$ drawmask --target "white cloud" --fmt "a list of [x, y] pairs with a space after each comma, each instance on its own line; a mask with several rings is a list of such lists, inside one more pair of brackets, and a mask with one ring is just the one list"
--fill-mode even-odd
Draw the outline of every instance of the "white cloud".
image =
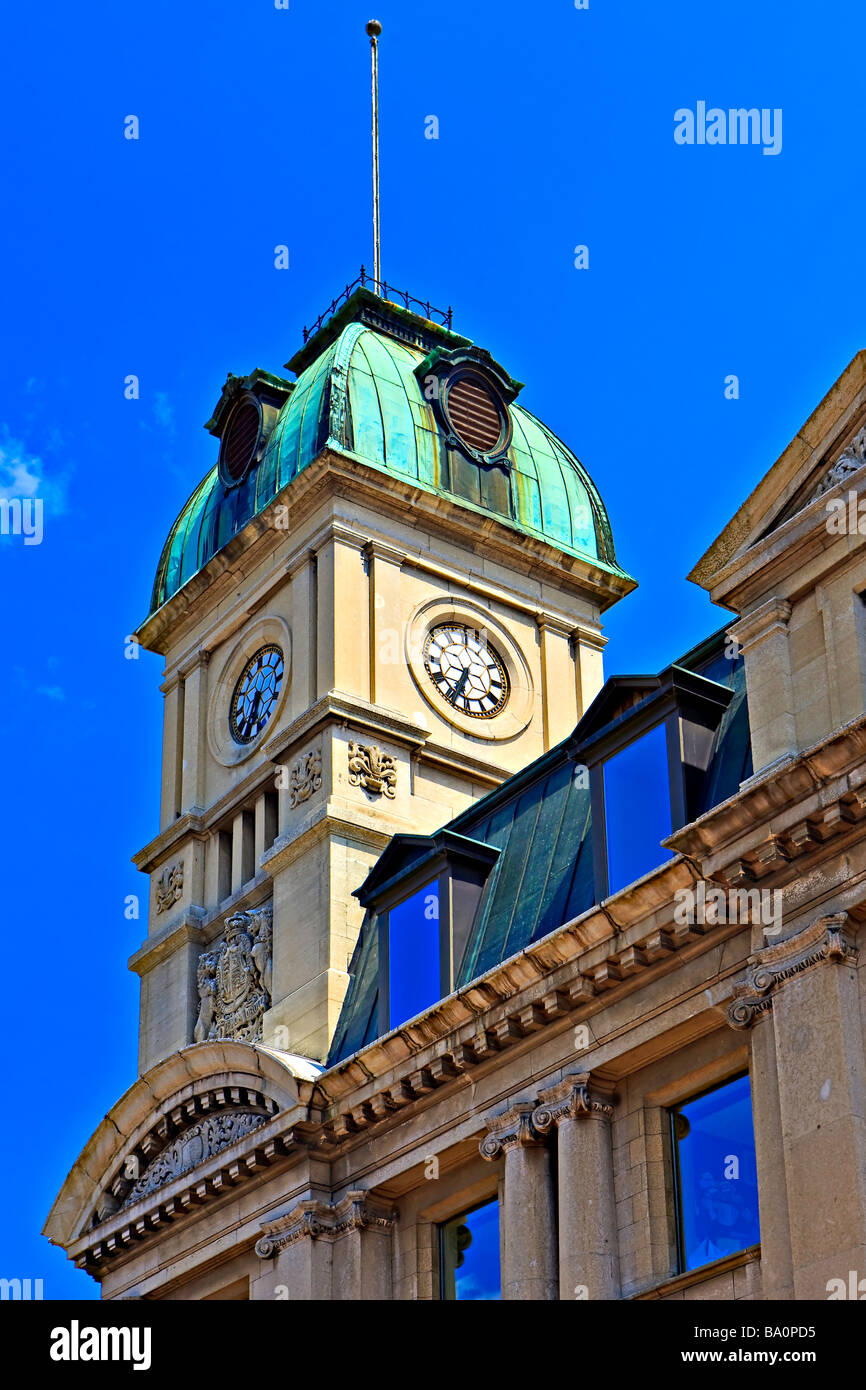
[[42, 459], [37, 455], [30, 453], [21, 442], [12, 438], [6, 426], [0, 425], [0, 498], [41, 498], [48, 512], [55, 516], [63, 514], [66, 509], [66, 480], [64, 476], [48, 477]]

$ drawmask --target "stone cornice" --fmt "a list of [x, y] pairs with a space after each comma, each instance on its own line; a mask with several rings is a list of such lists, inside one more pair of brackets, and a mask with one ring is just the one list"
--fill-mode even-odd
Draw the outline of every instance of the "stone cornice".
[[268, 1125], [239, 1142], [210, 1162], [196, 1167], [162, 1191], [156, 1192], [120, 1214], [122, 1220], [110, 1218], [95, 1229], [91, 1235], [76, 1243], [73, 1262], [90, 1273], [101, 1272], [106, 1263], [135, 1250], [144, 1241], [165, 1233], [175, 1222], [198, 1212], [203, 1207], [236, 1191], [239, 1186], [258, 1177], [270, 1168], [287, 1166], [297, 1142], [295, 1131], [284, 1123], [283, 1132], [275, 1132], [275, 1124]]
[[202, 808], [196, 808], [175, 820], [139, 851], [131, 857], [131, 862], [139, 871], [148, 873], [161, 864], [162, 860], [189, 838], [206, 841], [210, 833], [204, 822]]
[[339, 1203], [331, 1204], [315, 1199], [304, 1200], [283, 1217], [261, 1224], [262, 1235], [255, 1247], [255, 1253], [262, 1259], [269, 1259], [304, 1239], [321, 1239], [332, 1241], [353, 1231], [373, 1230], [390, 1234], [398, 1218], [397, 1210], [390, 1205], [372, 1197], [365, 1190], [351, 1190]]
[[193, 906], [185, 910], [180, 920], [168, 923], [160, 934], [151, 936], [129, 957], [128, 968], [142, 977], [184, 945], [189, 944], [204, 946], [209, 941], [206, 926], [207, 915], [202, 908]]
[[[385, 474], [357, 455], [327, 447], [276, 495], [272, 502], [255, 516], [158, 610], [139, 625], [135, 634], [146, 649], [165, 653], [169, 640], [176, 640], [200, 621], [205, 612], [237, 590], [239, 573], [252, 571], [286, 534], [297, 533], [310, 511], [329, 497], [355, 501], [400, 520], [405, 518], [407, 507], [430, 532], [477, 551], [481, 549], [501, 565], [591, 597], [604, 609], [635, 587], [634, 579], [587, 557], [564, 552], [546, 540], [512, 528], [493, 514], [473, 509], [390, 473]], [[276, 528], [277, 512], [288, 510], [288, 526]]]
[[[737, 609], [747, 607], [763, 594], [783, 587], [793, 591], [801, 585], [800, 577], [808, 566], [822, 565], [824, 574], [833, 570], [849, 556], [849, 546], [862, 547], [864, 539], [859, 533], [848, 538], [833, 538], [827, 531], [827, 501], [847, 497], [848, 491], [855, 491], [860, 498], [866, 490], [866, 468], [862, 468], [827, 492], [812, 499], [791, 517], [755, 541], [714, 576], [710, 593], [713, 602]], [[832, 545], [834, 539], [848, 542]]]
[[739, 792], [663, 842], [676, 853], [711, 864], [711, 876], [726, 884], [759, 879], [847, 830], [866, 816], [866, 794], [862, 789], [862, 772], [866, 757], [866, 716], [859, 716], [824, 740], [780, 764], [775, 764], [744, 783]]
[[788, 980], [826, 962], [856, 965], [858, 953], [855, 943], [856, 929], [849, 921], [847, 913], [839, 913], [820, 918], [798, 933], [756, 953], [751, 957], [745, 979], [734, 987], [734, 998], [727, 1010], [727, 1020], [731, 1027], [739, 1029], [749, 1028], [761, 1015], [772, 1009], [773, 993]]
[[429, 730], [395, 711], [387, 710], [371, 703], [358, 696], [332, 691], [321, 698], [288, 726], [275, 732], [262, 746], [262, 754], [276, 765], [292, 757], [298, 744], [313, 737], [333, 722], [395, 740], [412, 748], [423, 746], [429, 737]]
[[831, 459], [861, 418], [866, 387], [866, 351], [860, 350], [787, 447], [692, 570], [689, 578], [709, 591], [729, 562], [757, 542], [774, 517], [778, 517], [824, 461], [829, 469]]
[[533, 1124], [538, 1133], [546, 1133], [566, 1119], [581, 1119], [593, 1116], [604, 1119], [611, 1119], [613, 1115], [612, 1088], [601, 1083], [589, 1073], [577, 1073], [568, 1075], [556, 1085], [539, 1093], [540, 1104], [533, 1114]]

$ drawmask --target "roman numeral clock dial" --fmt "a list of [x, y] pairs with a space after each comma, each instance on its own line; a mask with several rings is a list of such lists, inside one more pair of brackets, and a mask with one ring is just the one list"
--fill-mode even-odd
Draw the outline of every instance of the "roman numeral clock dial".
[[486, 642], [482, 635], [463, 625], [447, 624], [435, 628], [428, 634], [424, 649], [424, 664], [427, 675], [440, 694], [456, 711], [472, 717], [489, 718], [499, 713], [505, 705], [509, 692], [508, 677], [503, 663], [495, 649]]

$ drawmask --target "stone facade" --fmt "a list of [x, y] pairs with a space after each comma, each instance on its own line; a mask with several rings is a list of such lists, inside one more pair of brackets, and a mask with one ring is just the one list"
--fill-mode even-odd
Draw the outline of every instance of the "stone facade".
[[[600, 684], [600, 597], [587, 576], [558, 570], [553, 555], [526, 556], [506, 534], [488, 535], [483, 558], [472, 547], [466, 517], [418, 499], [409, 519], [398, 487], [374, 500], [372, 480], [327, 453], [298, 480], [289, 535], [260, 524], [220, 553], [218, 572], [143, 626], [142, 641], [166, 654], [166, 729], [162, 831], [136, 862], [156, 879], [148, 939], [131, 963], [142, 977], [141, 1077], [96, 1131], [54, 1205], [45, 1232], [100, 1281], [104, 1298], [433, 1300], [441, 1296], [439, 1227], [491, 1197], [499, 1200], [503, 1299], [826, 1299], [829, 1282], [866, 1269], [866, 792], [866, 559], [861, 535], [828, 531], [828, 500], [866, 496], [866, 463], [857, 449], [866, 418], [866, 354], [861, 352], [691, 575], [732, 612], [731, 636], [744, 650], [755, 770], [737, 794], [670, 836], [667, 862], [345, 1060], [322, 1070], [361, 916], [350, 897], [394, 832], [431, 830], [568, 733]], [[760, 1211], [760, 1243], [683, 1274], [678, 1259], [671, 1110], [742, 1073], [750, 1075]], [[391, 661], [423, 609], [477, 612], [525, 657], [525, 723], [482, 747], [422, 698], [407, 661]], [[239, 664], [261, 640], [291, 631], [291, 669], [278, 714], [253, 758], [228, 764], [210, 727]], [[676, 904], [699, 884], [777, 892], [782, 910], [772, 933], [754, 914], [732, 920], [683, 922]], [[262, 999], [261, 1034], [242, 1041], [213, 1022], [249, 996]], [[164, 909], [172, 866], [183, 859], [179, 898]], [[251, 928], [262, 909], [272, 910], [272, 937]]]

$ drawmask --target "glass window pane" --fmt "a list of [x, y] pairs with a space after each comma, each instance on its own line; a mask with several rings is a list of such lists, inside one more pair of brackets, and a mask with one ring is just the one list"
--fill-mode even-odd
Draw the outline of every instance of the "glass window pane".
[[611, 895], [671, 858], [671, 851], [661, 848], [660, 841], [671, 834], [670, 791], [665, 728], [661, 724], [607, 760], [603, 768], [609, 888]]
[[440, 1228], [441, 1240], [442, 1298], [448, 1300], [463, 1300], [490, 1301], [500, 1299], [500, 1246], [498, 1201], [494, 1199], [483, 1206], [457, 1217]]
[[389, 1020], [392, 1028], [417, 1015], [442, 997], [440, 955], [438, 883], [434, 882], [419, 890], [409, 898], [389, 910], [388, 919]]
[[744, 1076], [684, 1105], [672, 1114], [679, 1205], [682, 1267], [684, 1272], [755, 1245], [760, 1241], [755, 1151], [749, 1077]]

